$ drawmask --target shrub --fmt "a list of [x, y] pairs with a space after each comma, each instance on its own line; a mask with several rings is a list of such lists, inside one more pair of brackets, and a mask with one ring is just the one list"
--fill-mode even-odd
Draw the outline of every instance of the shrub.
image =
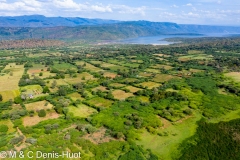
[[2, 132], [6, 133], [8, 130], [8, 126], [6, 125], [0, 125], [0, 132]]
[[46, 115], [46, 111], [43, 109], [42, 109], [38, 112], [38, 116], [41, 117], [45, 117]]

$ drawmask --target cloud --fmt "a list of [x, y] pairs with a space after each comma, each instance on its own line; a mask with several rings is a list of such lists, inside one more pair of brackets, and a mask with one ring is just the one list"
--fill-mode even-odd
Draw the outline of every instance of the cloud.
[[173, 8], [179, 8], [179, 6], [178, 6], [174, 4], [175, 5], [170, 6]]
[[141, 14], [143, 17], [145, 14], [146, 7], [144, 6], [140, 7], [136, 7], [135, 9], [135, 7], [131, 7], [124, 5], [115, 5], [113, 6], [114, 10], [115, 10], [119, 13], [124, 14]]
[[189, 3], [184, 6], [194, 6], [190, 3]]

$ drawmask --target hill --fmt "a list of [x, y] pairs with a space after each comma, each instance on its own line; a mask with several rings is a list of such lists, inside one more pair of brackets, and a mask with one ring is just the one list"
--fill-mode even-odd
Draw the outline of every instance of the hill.
[[0, 39], [3, 40], [30, 39], [49, 39], [72, 40], [80, 39], [83, 40], [113, 40], [129, 38], [144, 36], [154, 36], [168, 34], [201, 34], [222, 33], [233, 34], [240, 33], [240, 27], [224, 26], [191, 25], [183, 24], [179, 24], [167, 22], [160, 22], [138, 21], [126, 21], [124, 22], [112, 20], [93, 19], [79, 18], [48, 17], [36, 15], [34, 16], [4, 17], [0, 17]]

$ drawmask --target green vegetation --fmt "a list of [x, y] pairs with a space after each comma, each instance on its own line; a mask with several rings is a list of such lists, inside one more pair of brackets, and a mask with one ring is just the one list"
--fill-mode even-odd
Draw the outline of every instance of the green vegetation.
[[240, 117], [240, 84], [239, 80], [240, 52], [238, 39], [221, 39], [205, 42], [198, 40], [189, 44], [178, 44], [167, 46], [135, 45], [99, 45], [76, 42], [63, 46], [16, 49], [0, 50], [0, 78], [0, 150], [16, 150], [21, 149], [25, 152], [32, 151], [54, 152], [59, 153], [63, 151], [81, 152], [82, 159], [121, 159], [165, 160], [180, 159], [218, 159], [218, 155], [223, 159], [239, 159], [239, 129], [238, 125]]

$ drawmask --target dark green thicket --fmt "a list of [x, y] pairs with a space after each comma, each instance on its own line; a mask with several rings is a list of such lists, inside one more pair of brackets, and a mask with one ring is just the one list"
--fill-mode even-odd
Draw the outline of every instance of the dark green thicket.
[[197, 124], [200, 126], [198, 126], [196, 134], [192, 137], [186, 140], [185, 141], [178, 149], [182, 150], [182, 154], [180, 158], [178, 159], [183, 160], [236, 160], [240, 159], [240, 119], [236, 119], [238, 120], [233, 120], [229, 122], [221, 122], [216, 124], [214, 123], [207, 123], [203, 120], [202, 120]]

